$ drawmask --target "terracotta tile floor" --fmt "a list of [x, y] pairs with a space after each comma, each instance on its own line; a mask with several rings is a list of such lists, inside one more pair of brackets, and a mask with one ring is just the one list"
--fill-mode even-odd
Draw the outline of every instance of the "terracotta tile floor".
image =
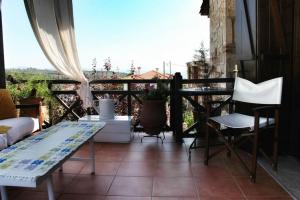
[[[185, 144], [179, 145], [174, 142], [171, 134], [166, 134], [166, 139], [164, 145], [154, 139], [146, 138], [140, 144], [140, 139], [137, 133], [133, 142], [129, 144], [96, 144], [96, 175], [90, 175], [90, 165], [87, 163], [69, 161], [65, 163], [63, 173], [57, 170], [54, 174], [54, 181], [56, 196], [58, 200], [155, 200], [185, 200], [206, 199], [215, 200], [236, 199], [253, 200], [274, 199], [281, 200], [292, 199], [261, 167], [258, 167], [258, 174], [257, 183], [253, 184], [248, 178], [247, 174], [234, 157], [229, 158], [222, 154], [210, 160], [209, 166], [203, 165], [203, 150], [197, 150], [192, 152], [192, 161], [188, 162], [187, 148], [190, 140], [186, 140]], [[9, 188], [9, 198], [15, 200], [42, 200], [47, 199], [47, 192], [45, 184], [41, 184], [37, 189], [31, 189]], [[84, 146], [75, 154], [78, 156], [88, 156], [88, 146]]]

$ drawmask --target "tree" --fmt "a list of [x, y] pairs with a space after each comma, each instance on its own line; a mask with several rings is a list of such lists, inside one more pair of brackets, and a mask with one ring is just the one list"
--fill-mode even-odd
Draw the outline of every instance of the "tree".
[[96, 79], [97, 70], [96, 69], [97, 65], [97, 61], [95, 57], [92, 62], [92, 74], [94, 79]]
[[135, 74], [135, 70], [134, 61], [132, 61], [130, 69], [130, 75], [134, 75]]
[[108, 77], [108, 73], [111, 69], [112, 65], [111, 64], [111, 60], [109, 56], [106, 60], [105, 58], [104, 67], [105, 71], [106, 69], [106, 79]]
[[[210, 75], [213, 71], [213, 67], [207, 62], [208, 56], [208, 54], [209, 50], [205, 48], [204, 44], [205, 43], [201, 42], [200, 47], [199, 49], [195, 51], [194, 59], [194, 63], [197, 64], [201, 71], [203, 75], [203, 78], [209, 78]], [[202, 67], [205, 70], [201, 70]]]

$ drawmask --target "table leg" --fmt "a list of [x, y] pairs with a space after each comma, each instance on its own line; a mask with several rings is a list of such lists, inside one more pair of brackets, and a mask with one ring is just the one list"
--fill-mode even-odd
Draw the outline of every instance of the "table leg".
[[52, 175], [49, 175], [46, 181], [47, 181], [47, 186], [48, 196], [48, 200], [55, 200], [54, 190], [53, 188], [53, 184]]
[[92, 138], [89, 140], [90, 146], [90, 151], [91, 167], [91, 174], [94, 175], [95, 173], [95, 153], [94, 142], [94, 138]]
[[4, 200], [8, 200], [8, 198], [6, 188], [5, 186], [0, 186], [1, 194], [1, 199]]

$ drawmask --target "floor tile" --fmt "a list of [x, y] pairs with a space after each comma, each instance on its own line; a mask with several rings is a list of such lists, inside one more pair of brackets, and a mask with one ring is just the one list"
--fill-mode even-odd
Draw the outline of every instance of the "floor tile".
[[81, 147], [77, 152], [74, 152], [76, 153], [72, 156], [77, 157], [89, 157], [90, 155], [90, 153], [89, 146], [85, 146]]
[[68, 193], [72, 193], [77, 194], [75, 193], [83, 194], [87, 194], [92, 195], [90, 194], [104, 195], [106, 194], [113, 180], [113, 176], [102, 176], [84, 175], [77, 175], [73, 180], [65, 192]]
[[157, 152], [158, 150], [159, 144], [155, 143], [131, 143], [128, 149], [128, 151], [139, 152]]
[[97, 150], [106, 151], [122, 152], [124, 152], [128, 151], [130, 144], [125, 144], [119, 143], [121, 144], [115, 143], [100, 143], [102, 144], [98, 145]]
[[161, 162], [188, 162], [188, 154], [185, 152], [160, 152], [158, 155], [158, 161]]
[[268, 197], [270, 198], [266, 197], [251, 197], [253, 198], [249, 197], [248, 196], [247, 200], [293, 200], [293, 198], [289, 197]]
[[157, 152], [147, 152], [141, 151], [143, 152], [128, 152], [125, 157], [124, 160], [125, 161], [135, 161], [139, 162], [146, 161], [157, 161]]
[[[203, 163], [204, 161], [204, 148], [201, 148], [197, 149], [193, 149], [191, 152], [191, 162], [194, 163]], [[222, 161], [222, 165], [223, 163], [224, 165], [223, 160], [225, 156], [225, 152], [222, 152], [209, 159], [209, 165], [215, 165], [220, 164], [220, 161]], [[214, 152], [217, 148], [211, 148], [210, 153]]]
[[273, 180], [269, 177], [257, 177], [256, 182], [256, 183], [251, 182], [249, 178], [247, 177], [236, 177], [237, 182], [239, 186], [243, 191], [247, 198], [268, 198], [289, 197], [289, 195]]
[[[24, 191], [20, 189], [22, 188], [16, 187], [8, 187], [6, 188], [7, 190], [8, 198], [10, 199], [14, 199], [16, 197], [22, 192]], [[1, 196], [0, 198], [1, 200]]]
[[152, 197], [152, 200], [197, 200], [197, 198], [182, 197]]
[[[90, 167], [89, 163], [83, 162], [69, 161], [65, 163], [63, 172], [56, 171], [53, 175], [54, 189], [59, 200], [101, 200], [105, 199], [112, 200], [193, 200], [197, 199], [204, 200], [226, 200], [230, 199], [237, 200], [286, 200], [291, 199], [285, 191], [259, 166], [257, 171], [258, 175], [256, 185], [250, 181], [249, 176], [234, 156], [230, 158], [226, 157], [226, 151], [211, 159], [208, 166], [203, 165], [203, 149], [198, 149], [192, 152], [192, 159], [189, 163], [187, 153], [188, 143], [180, 145], [173, 142], [172, 135], [168, 133], [167, 138], [164, 144], [159, 143], [150, 140], [141, 144], [137, 136], [135, 141], [129, 144], [119, 144], [99, 143], [95, 144], [96, 154], [96, 176], [90, 175]], [[10, 199], [21, 199], [40, 200], [47, 199], [46, 185], [43, 183], [36, 189], [9, 187], [8, 191]], [[88, 155], [89, 145], [84, 145], [76, 155], [85, 157]], [[249, 156], [243, 152], [243, 157], [249, 160]]]
[[192, 173], [194, 177], [201, 177], [206, 178], [204, 177], [222, 178], [220, 177], [225, 178], [230, 177], [232, 176], [230, 172], [228, 171], [227, 167], [223, 165], [224, 166], [215, 165], [211, 163], [207, 166], [202, 163], [192, 163], [191, 166]]
[[[234, 156], [230, 157], [232, 158], [227, 158], [225, 157], [224, 161], [227, 168], [233, 176], [240, 176], [249, 177], [249, 175], [248, 171], [244, 168], [239, 160]], [[269, 176], [267, 173], [261, 166], [257, 165], [257, 172], [256, 170], [257, 176]], [[245, 155], [244, 154], [243, 159], [247, 165], [248, 166], [250, 167], [252, 163], [251, 157]]]
[[[78, 161], [68, 161], [63, 164], [63, 170], [62, 172], [64, 173], [77, 174], [81, 171], [84, 166], [85, 166], [86, 162]], [[56, 172], [59, 173], [60, 173], [60, 169], [57, 169]]]
[[115, 151], [104, 151], [98, 150], [100, 151], [96, 151], [96, 156], [95, 154], [96, 161], [104, 161], [119, 162], [123, 160], [125, 155], [126, 155], [127, 152]]
[[[95, 164], [95, 174], [98, 175], [116, 175], [117, 172], [121, 163], [122, 162], [118, 162], [102, 161], [96, 161]], [[90, 174], [91, 172], [91, 165], [89, 163], [84, 166], [85, 167], [81, 170], [80, 174]]]
[[85, 195], [75, 194], [77, 195], [73, 194], [65, 194], [61, 195], [58, 199], [59, 200], [104, 200], [106, 199], [105, 196], [91, 195]]
[[202, 200], [247, 200], [246, 198], [242, 197], [224, 197], [218, 196], [220, 197], [212, 196], [208, 196], [206, 195], [202, 196], [200, 195], [199, 199]]
[[157, 197], [161, 196], [178, 197], [196, 197], [196, 194], [194, 182], [192, 178], [183, 177], [181, 178], [166, 178], [156, 177], [154, 178], [153, 187], [153, 192], [152, 196], [157, 196]]
[[187, 152], [186, 147], [187, 146], [183, 143], [184, 144], [170, 143], [165, 143], [163, 144], [159, 144], [158, 147], [159, 151], [166, 152]]
[[195, 178], [196, 183], [199, 196], [200, 196], [213, 199], [216, 198], [220, 198], [231, 199], [235, 198], [236, 199], [240, 199], [244, 198], [244, 196], [239, 187], [236, 183], [234, 179], [231, 177], [230, 178], [222, 177], [217, 178], [215, 177], [203, 177], [199, 178]]
[[[16, 200], [48, 200], [48, 193], [46, 192], [30, 191], [22, 191], [22, 192], [18, 194], [15, 198], [12, 199]], [[57, 193], [56, 192], [55, 197], [58, 198], [59, 194]]]
[[121, 196], [108, 196], [107, 195], [106, 200], [151, 200], [151, 197], [137, 197], [129, 196], [131, 197]]
[[[209, 166], [213, 165], [218, 166], [224, 166], [224, 158], [226, 157], [226, 153], [224, 152], [225, 153], [221, 153], [215, 156], [210, 159], [209, 160], [208, 164]], [[202, 148], [201, 150], [197, 150], [197, 152], [192, 152], [191, 157], [191, 162], [194, 163], [204, 163], [204, 151]]]
[[151, 196], [152, 188], [152, 178], [150, 177], [119, 177], [117, 176], [114, 180], [110, 189], [108, 195], [130, 196], [142, 196], [147, 197]]
[[118, 176], [154, 176], [156, 170], [157, 164], [157, 162], [153, 161], [147, 161], [142, 162], [124, 162], [121, 164], [117, 173]]
[[[74, 179], [76, 175], [72, 174], [60, 173], [54, 173], [52, 177], [53, 177], [53, 183], [54, 191], [60, 193], [66, 190], [71, 183], [73, 179]], [[45, 181], [41, 183], [42, 184], [37, 187], [39, 188], [32, 188], [33, 191], [43, 191], [47, 192], [47, 188], [46, 181]]]
[[155, 176], [160, 177], [190, 177], [192, 176], [191, 167], [190, 163], [172, 162], [164, 163], [158, 163], [157, 168], [155, 174]]

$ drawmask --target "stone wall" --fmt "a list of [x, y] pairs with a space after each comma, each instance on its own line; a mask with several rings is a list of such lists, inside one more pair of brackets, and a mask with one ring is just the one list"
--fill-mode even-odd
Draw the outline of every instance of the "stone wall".
[[235, 0], [210, 0], [209, 16], [210, 18], [210, 55], [212, 64], [216, 67], [216, 69], [222, 73], [222, 77], [229, 77], [234, 76], [232, 72], [236, 63], [237, 65], [235, 54], [235, 42], [234, 38], [235, 20]]

